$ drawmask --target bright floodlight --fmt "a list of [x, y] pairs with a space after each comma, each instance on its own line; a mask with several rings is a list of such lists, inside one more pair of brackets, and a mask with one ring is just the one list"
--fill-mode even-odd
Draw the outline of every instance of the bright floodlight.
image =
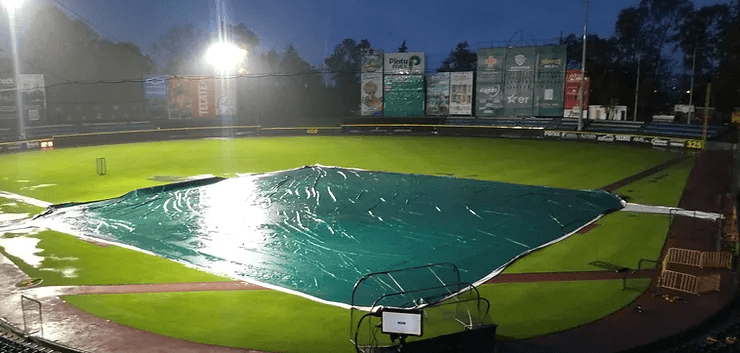
[[207, 51], [206, 56], [206, 60], [218, 70], [226, 72], [235, 69], [239, 63], [241, 63], [246, 55], [246, 51], [231, 43], [220, 42], [211, 45]]
[[5, 8], [12, 10], [16, 9], [20, 7], [24, 0], [0, 0], [0, 1]]

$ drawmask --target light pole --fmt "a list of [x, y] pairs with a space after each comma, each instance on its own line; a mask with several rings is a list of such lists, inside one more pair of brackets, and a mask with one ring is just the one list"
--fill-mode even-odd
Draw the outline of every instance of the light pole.
[[580, 83], [579, 96], [579, 108], [580, 114], [579, 114], [577, 130], [581, 131], [583, 126], [583, 122], [582, 122], [584, 110], [584, 97], [585, 69], [587, 38], [587, 34], [588, 12], [589, 1], [585, 0], [585, 13], [583, 35], [582, 66]]
[[697, 49], [695, 46], [693, 53], [691, 80], [689, 94], [690, 94], [689, 101], [689, 105], [688, 109], [689, 109], [687, 121], [687, 124], [690, 124], [692, 116], [693, 108], [692, 104], [693, 104], [694, 81], [694, 77], [696, 58], [696, 53]]
[[9, 20], [9, 27], [11, 35], [11, 43], [14, 67], [16, 90], [16, 100], [18, 115], [18, 122], [19, 136], [20, 140], [25, 140], [26, 136], [25, 131], [25, 122], [23, 116], [23, 106], [21, 86], [20, 78], [21, 78], [20, 58], [17, 40], [17, 34], [15, 22], [15, 17], [16, 11], [22, 4], [23, 0], [0, 0], [1, 4], [7, 9]]

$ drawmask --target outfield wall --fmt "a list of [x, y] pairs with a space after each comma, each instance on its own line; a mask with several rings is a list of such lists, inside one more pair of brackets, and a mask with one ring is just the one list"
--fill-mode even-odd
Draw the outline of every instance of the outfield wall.
[[700, 150], [705, 146], [702, 140], [642, 135], [553, 130], [540, 127], [502, 126], [483, 126], [435, 124], [397, 124], [347, 124], [339, 126], [321, 127], [279, 127], [265, 128], [260, 126], [200, 127], [173, 128], [109, 132], [98, 132], [56, 135], [51, 137], [25, 141], [0, 143], [0, 153], [100, 145], [188, 139], [211, 139], [268, 136], [309, 136], [313, 135], [332, 136], [380, 135], [419, 136], [458, 136], [504, 138], [549, 140], [580, 141], [640, 146], [658, 149], [679, 151], [688, 150]]

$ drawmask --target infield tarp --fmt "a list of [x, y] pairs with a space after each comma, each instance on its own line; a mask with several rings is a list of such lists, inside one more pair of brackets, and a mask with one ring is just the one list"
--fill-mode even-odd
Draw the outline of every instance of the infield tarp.
[[[225, 179], [214, 178], [137, 190], [117, 198], [89, 203], [53, 206], [34, 220], [38, 225], [80, 236], [87, 236], [133, 247], [209, 271], [346, 307], [349, 303], [353, 286], [364, 274], [449, 261], [459, 268], [462, 282], [478, 284], [494, 276], [517, 257], [565, 238], [604, 213], [622, 208], [619, 197], [603, 191], [581, 191], [446, 177], [376, 172], [331, 167], [313, 166], [293, 170]], [[362, 306], [371, 305], [372, 297], [354, 304]]]

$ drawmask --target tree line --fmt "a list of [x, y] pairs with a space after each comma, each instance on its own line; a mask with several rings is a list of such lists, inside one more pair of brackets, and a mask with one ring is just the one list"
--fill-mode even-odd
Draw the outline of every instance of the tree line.
[[[590, 104], [633, 106], [639, 70], [639, 120], [649, 119], [652, 114], [671, 111], [673, 104], [688, 103], [688, 91], [693, 90], [693, 104], [703, 105], [706, 85], [712, 84], [712, 104], [727, 120], [740, 96], [740, 0], [696, 8], [690, 0], [641, 0], [637, 5], [621, 10], [615, 24], [613, 36], [587, 35], [586, 71], [591, 80]], [[160, 36], [147, 56], [133, 43], [119, 43], [102, 38], [81, 20], [73, 20], [57, 8], [50, 5], [34, 13], [33, 23], [43, 23], [43, 26], [31, 26], [20, 42], [23, 72], [45, 74], [48, 102], [120, 102], [139, 101], [143, 98], [142, 76], [148, 74], [209, 76], [216, 74], [203, 58], [206, 47], [215, 39], [214, 34], [193, 25], [176, 26]], [[343, 117], [356, 115], [360, 104], [360, 68], [363, 55], [373, 47], [368, 39], [343, 39], [319, 67], [308, 64], [292, 44], [281, 50], [273, 48], [263, 53], [254, 49], [260, 46], [260, 36], [243, 23], [223, 25], [223, 30], [231, 42], [248, 49], [244, 72], [237, 73], [240, 115], [259, 116], [263, 125], [292, 125], [310, 117]], [[477, 61], [476, 50], [464, 41], [457, 44], [435, 71], [475, 71]], [[579, 33], [563, 36], [560, 43], [567, 46], [568, 68], [581, 68], [582, 37]], [[0, 74], [9, 76], [12, 72], [8, 55], [0, 55]], [[405, 52], [408, 48], [405, 39], [398, 49]], [[694, 86], [690, 87], [691, 70], [694, 65]]]

